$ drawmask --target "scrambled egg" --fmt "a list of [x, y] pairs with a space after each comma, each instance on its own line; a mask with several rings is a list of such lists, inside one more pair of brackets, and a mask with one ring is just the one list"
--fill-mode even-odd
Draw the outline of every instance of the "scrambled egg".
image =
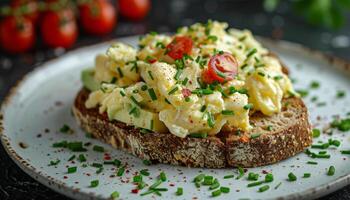
[[[296, 95], [289, 79], [282, 71], [281, 63], [274, 57], [270, 56], [268, 50], [255, 40], [250, 31], [246, 30], [227, 29], [227, 24], [209, 20], [207, 24], [198, 23], [188, 27], [181, 27], [174, 36], [161, 35], [154, 33], [148, 34], [139, 40], [139, 50], [123, 43], [115, 43], [103, 54], [97, 56], [94, 77], [101, 85], [101, 89], [91, 92], [86, 104], [87, 108], [99, 107], [100, 113], [107, 112], [110, 119], [120, 119], [113, 114], [120, 110], [126, 110], [129, 115], [140, 118], [147, 118], [137, 114], [141, 111], [152, 117], [151, 119], [144, 119], [141, 124], [134, 124], [130, 121], [123, 121], [132, 125], [148, 130], [162, 132], [169, 132], [182, 138], [195, 133], [204, 133], [210, 135], [215, 135], [225, 128], [237, 129], [247, 131], [251, 128], [249, 121], [249, 113], [259, 111], [268, 116], [280, 112], [282, 99], [290, 95]], [[238, 67], [238, 72], [234, 78], [219, 84], [203, 84], [202, 77], [203, 73], [208, 67], [210, 57], [221, 51], [230, 53], [236, 59]], [[193, 47], [191, 53], [176, 61], [167, 55], [167, 47], [176, 36], [187, 36], [193, 40]], [[153, 121], [157, 121], [158, 125], [153, 125]], [[151, 120], [151, 126], [148, 122], [144, 120]]]

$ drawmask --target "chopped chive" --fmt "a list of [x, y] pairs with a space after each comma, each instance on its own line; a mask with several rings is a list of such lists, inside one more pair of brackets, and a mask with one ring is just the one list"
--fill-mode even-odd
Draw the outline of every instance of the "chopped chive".
[[145, 192], [140, 194], [142, 196], [143, 196], [154, 193], [156, 191], [152, 190], [149, 190]]
[[207, 108], [206, 105], [203, 105], [200, 110], [202, 112], [204, 112], [206, 109]]
[[275, 179], [274, 178], [273, 174], [269, 173], [267, 174], [266, 174], [265, 178], [265, 182], [271, 182]]
[[261, 133], [254, 133], [250, 135], [250, 139], [255, 139], [261, 136]]
[[249, 187], [254, 187], [260, 185], [261, 185], [266, 182], [262, 181], [257, 181], [255, 182], [250, 183], [246, 186]]
[[336, 96], [337, 98], [341, 98], [345, 97], [346, 94], [345, 91], [340, 90], [338, 91], [337, 92]]
[[236, 177], [236, 181], [237, 180], [243, 177], [245, 173], [243, 168], [242, 167], [238, 167], [239, 176]]
[[313, 165], [317, 165], [318, 163], [314, 161], [308, 161], [307, 164]]
[[59, 164], [60, 162], [60, 160], [58, 159], [56, 160], [54, 160], [50, 161], [50, 162], [48, 166], [55, 166]]
[[316, 154], [314, 153], [310, 155], [312, 156], [310, 157], [315, 158], [320, 158], [329, 159], [331, 156], [328, 154]]
[[340, 151], [342, 153], [340, 154], [345, 154], [349, 155], [350, 154], [350, 150], [344, 150]]
[[265, 185], [259, 188], [259, 192], [264, 192], [268, 190], [269, 190], [270, 186], [269, 188], [269, 185]]
[[224, 193], [229, 193], [230, 192], [230, 188], [228, 187], [222, 187], [224, 186], [220, 187], [221, 192]]
[[198, 175], [194, 178], [193, 182], [200, 182], [204, 179], [205, 175], [204, 174], [200, 174]]
[[94, 163], [93, 162], [92, 167], [101, 168], [103, 165], [100, 163]]
[[125, 171], [125, 167], [123, 166], [124, 167], [120, 167], [117, 172], [117, 176], [122, 176], [123, 175]]
[[65, 133], [66, 133], [70, 132], [71, 128], [66, 124], [65, 124], [60, 128], [60, 132]]
[[83, 143], [81, 142], [71, 142], [67, 143], [67, 148], [74, 152], [84, 152], [88, 150], [84, 148], [83, 147]]
[[200, 182], [195, 182], [195, 186], [198, 188], [200, 188], [201, 185]]
[[216, 181], [209, 187], [210, 190], [214, 190], [220, 187], [220, 183]]
[[311, 177], [311, 173], [304, 173], [303, 178], [307, 178]]
[[320, 136], [321, 135], [321, 131], [318, 129], [312, 129], [312, 132], [313, 138], [316, 138]]
[[233, 173], [232, 175], [227, 175], [222, 178], [226, 179], [234, 178], [234, 177]]
[[120, 89], [120, 93], [123, 97], [126, 96], [125, 92], [121, 90]]
[[341, 143], [339, 140], [335, 140], [329, 139], [329, 144], [334, 146], [338, 147], [342, 144]]
[[176, 191], [176, 195], [179, 196], [181, 196], [183, 193], [183, 188], [182, 187], [178, 187]]
[[247, 179], [251, 181], [257, 181], [259, 177], [259, 174], [251, 172], [248, 174], [248, 178]]
[[160, 174], [160, 178], [164, 183], [167, 179], [166, 174], [163, 172], [161, 172]]
[[212, 192], [212, 197], [216, 197], [221, 195], [221, 190], [219, 189], [217, 190]]
[[319, 154], [327, 154], [327, 151], [320, 151]]
[[152, 189], [153, 189], [159, 186], [163, 181], [159, 179], [160, 180], [158, 180], [153, 184], [149, 187]]
[[193, 133], [189, 134], [189, 137], [196, 138], [207, 138], [208, 134], [207, 136], [207, 133]]
[[311, 146], [311, 148], [318, 149], [327, 149], [329, 147], [329, 143], [326, 143], [322, 144], [315, 144]]
[[154, 80], [153, 76], [151, 71], [148, 71], [148, 74], [152, 81], [153, 80]]
[[51, 146], [58, 148], [60, 147], [65, 148], [68, 146], [68, 142], [66, 141], [62, 141], [60, 142], [55, 143]]
[[189, 79], [186, 77], [185, 78], [182, 82], [182, 86], [183, 84], [185, 86], [187, 83]]
[[282, 182], [280, 182], [274, 187], [275, 191], [277, 189], [281, 186]]
[[148, 92], [152, 100], [153, 101], [157, 100], [157, 97], [153, 88], [149, 88], [151, 89], [148, 89]]
[[129, 115], [134, 115], [134, 117], [138, 118], [140, 114], [140, 112], [138, 108], [139, 107], [134, 106], [129, 112]]
[[179, 89], [178, 86], [176, 86], [168, 92], [168, 95], [172, 95], [173, 94]]
[[93, 151], [100, 152], [104, 152], [104, 147], [96, 145], [93, 146]]
[[130, 98], [133, 102], [135, 104], [138, 106], [140, 106], [138, 101], [136, 100], [134, 96], [130, 96]]
[[104, 161], [104, 164], [108, 164], [107, 165], [111, 164], [115, 166], [120, 167], [121, 163], [121, 161], [117, 159], [112, 160], [114, 161]]
[[120, 67], [117, 68], [117, 69], [120, 76], [121, 77], [123, 77], [124, 76], [122, 71]]
[[203, 185], [212, 185], [214, 180], [213, 176], [205, 176], [204, 178]]
[[230, 110], [223, 110], [221, 113], [224, 115], [234, 115], [234, 111]]
[[146, 183], [142, 181], [138, 183], [137, 186], [138, 189], [142, 189], [146, 187]]
[[296, 90], [296, 91], [301, 97], [305, 97], [308, 96], [309, 92], [306, 90]]
[[68, 160], [69, 161], [71, 161], [75, 159], [76, 155], [72, 155]]
[[257, 49], [255, 48], [251, 49], [250, 49], [247, 55], [247, 58], [251, 57], [253, 55], [257, 52]]
[[142, 85], [141, 88], [142, 91], [146, 91], [148, 88], [149, 87], [145, 84], [146, 85]]
[[215, 125], [215, 120], [211, 113], [209, 112], [207, 112], [207, 122], [209, 126], [209, 127], [213, 128]]
[[114, 199], [119, 198], [120, 194], [119, 196], [119, 192], [115, 191], [111, 194], [111, 198]]
[[141, 171], [140, 169], [140, 174], [144, 176], [149, 176], [150, 174], [148, 170], [149, 169], [142, 169]]
[[94, 180], [90, 182], [90, 187], [92, 187], [93, 188], [98, 186], [99, 184], [99, 180]]
[[319, 88], [320, 87], [320, 83], [316, 81], [312, 81], [310, 84], [310, 88], [315, 89]]
[[334, 166], [330, 166], [327, 173], [328, 176], [333, 176], [335, 173], [335, 167]]
[[258, 76], [259, 74], [260, 76], [265, 77], [265, 73], [261, 72], [258, 72]]
[[253, 108], [253, 104], [247, 104], [243, 107], [245, 110], [249, 110]]
[[68, 174], [75, 173], [77, 171], [77, 167], [69, 167], [67, 170]]
[[100, 174], [103, 170], [105, 168], [101, 167], [96, 170], [96, 174]]
[[277, 81], [283, 79], [283, 76], [282, 76], [278, 75], [280, 76], [275, 76], [274, 79], [275, 80]]
[[152, 164], [153, 163], [149, 160], [143, 160], [143, 164], [148, 165], [148, 166]]
[[154, 188], [151, 190], [160, 191], [168, 191], [168, 189], [166, 188]]
[[288, 181], [292, 181], [290, 182], [295, 181], [297, 180], [297, 178], [292, 172], [288, 174]]
[[175, 80], [179, 80], [181, 73], [182, 75], [183, 70], [182, 69], [178, 69], [174, 77]]
[[142, 175], [137, 175], [133, 177], [133, 182], [136, 183], [142, 182]]

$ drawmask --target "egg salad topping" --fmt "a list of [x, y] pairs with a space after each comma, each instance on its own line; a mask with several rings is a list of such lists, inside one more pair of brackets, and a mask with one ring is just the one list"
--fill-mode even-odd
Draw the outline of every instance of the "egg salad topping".
[[[206, 24], [197, 23], [191, 26], [180, 28], [175, 35], [171, 36], [154, 33], [147, 34], [139, 39], [139, 50], [126, 44], [118, 43], [111, 45], [106, 53], [97, 56], [95, 68], [90, 71], [90, 78], [84, 78], [100, 87], [86, 87], [92, 91], [86, 103], [87, 108], [98, 107], [100, 113], [107, 112], [109, 119], [121, 121], [139, 128], [146, 132], [153, 131], [163, 133], [170, 133], [180, 137], [201, 133], [213, 136], [221, 131], [237, 130], [248, 131], [251, 127], [249, 123], [249, 115], [254, 112], [261, 112], [268, 116], [281, 111], [282, 98], [296, 94], [289, 79], [282, 71], [281, 63], [273, 56], [246, 30], [227, 29], [227, 24], [209, 20]], [[85, 86], [92, 84], [84, 82]]]

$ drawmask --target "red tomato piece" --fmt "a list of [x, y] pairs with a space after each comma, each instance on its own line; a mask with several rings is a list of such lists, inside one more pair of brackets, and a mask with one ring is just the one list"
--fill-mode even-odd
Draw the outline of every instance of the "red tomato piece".
[[186, 54], [188, 55], [191, 53], [193, 46], [193, 42], [191, 38], [186, 36], [177, 36], [179, 37], [175, 37], [171, 43], [167, 45], [166, 49], [169, 56], [175, 60], [180, 59]]
[[33, 24], [29, 19], [21, 17], [6, 17], [0, 24], [0, 43], [2, 47], [2, 48], [11, 53], [17, 53], [24, 52], [28, 50], [34, 45], [35, 39], [35, 32]]
[[120, 0], [118, 1], [119, 5], [119, 10], [122, 16], [132, 20], [140, 20], [144, 18], [148, 13], [150, 9], [151, 4], [150, 0]]
[[48, 46], [53, 47], [59, 47], [68, 48], [72, 46], [75, 42], [77, 38], [78, 32], [77, 24], [76, 23], [74, 13], [69, 9], [65, 9], [57, 12], [47, 12], [43, 18], [41, 29], [42, 36], [44, 41]]
[[209, 63], [208, 69], [203, 71], [202, 79], [203, 77], [204, 82], [209, 83], [209, 84], [214, 82], [215, 81], [222, 83], [226, 81], [232, 80], [234, 76], [238, 73], [238, 64], [236, 60], [230, 53], [224, 52], [225, 53], [215, 55], [210, 58]]
[[87, 32], [91, 34], [100, 35], [106, 34], [111, 32], [115, 26], [116, 22], [116, 11], [114, 7], [109, 1], [105, 0], [96, 0], [89, 2], [79, 7], [80, 13], [80, 18], [82, 25], [83, 29]]

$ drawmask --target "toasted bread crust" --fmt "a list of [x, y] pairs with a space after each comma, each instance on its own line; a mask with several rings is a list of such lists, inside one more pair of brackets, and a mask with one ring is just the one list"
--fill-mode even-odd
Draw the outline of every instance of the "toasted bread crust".
[[[85, 102], [88, 97], [89, 91], [83, 88], [78, 94], [75, 100], [72, 110], [77, 121], [84, 130], [92, 134], [97, 138], [111, 145], [116, 148], [126, 151], [142, 159], [146, 159], [155, 162], [194, 167], [219, 168], [243, 166], [241, 167], [255, 167], [274, 163], [292, 156], [302, 151], [311, 144], [312, 140], [307, 110], [302, 100], [295, 98], [291, 98], [283, 101], [288, 102], [292, 108], [298, 111], [297, 116], [298, 120], [281, 130], [262, 135], [243, 143], [235, 133], [231, 133], [219, 134], [218, 137], [209, 137], [204, 139], [198, 138], [180, 138], [171, 134], [150, 133], [144, 134], [140, 133], [140, 129], [129, 126], [124, 123], [115, 121], [109, 121], [106, 115], [100, 114], [97, 108], [89, 109], [85, 108]], [[251, 116], [251, 124], [261, 120], [268, 120], [258, 113]]]

